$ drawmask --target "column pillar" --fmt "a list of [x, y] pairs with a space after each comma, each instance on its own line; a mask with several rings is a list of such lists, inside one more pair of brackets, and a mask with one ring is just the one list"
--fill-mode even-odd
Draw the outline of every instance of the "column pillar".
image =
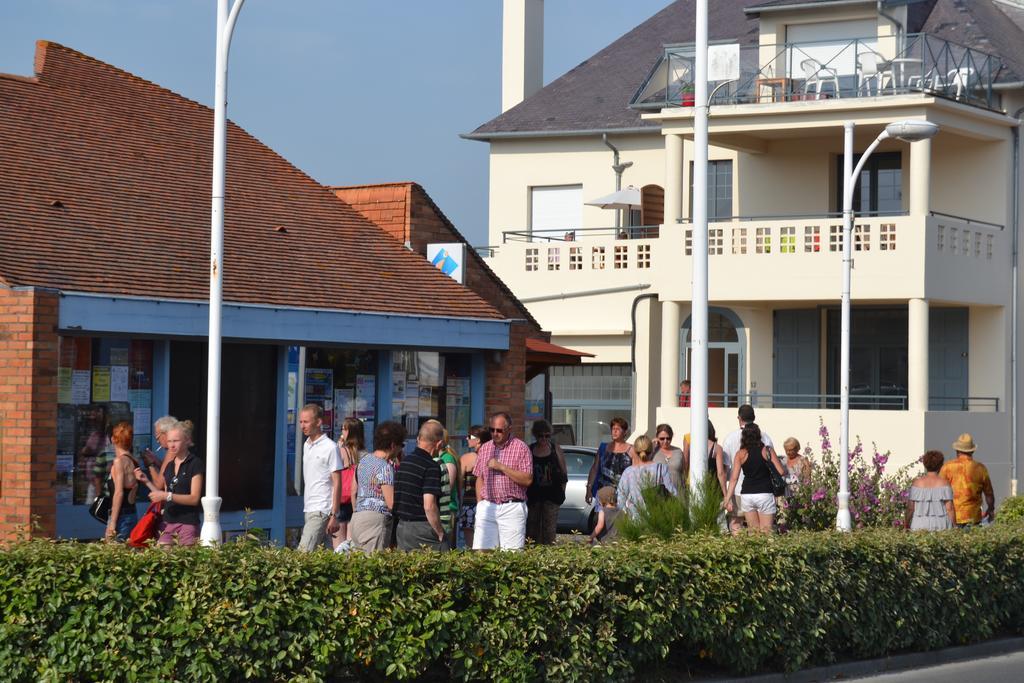
[[648, 433], [653, 426], [655, 410], [655, 403], [659, 397], [657, 380], [652, 373], [658, 372], [655, 365], [660, 359], [657, 353], [657, 326], [660, 311], [655, 297], [644, 297], [637, 303], [634, 334], [635, 361], [634, 376], [634, 409], [630, 439], [640, 434]]
[[675, 301], [663, 301], [662, 306], [661, 331], [660, 406], [664, 408], [675, 407], [678, 403], [677, 396], [680, 373], [680, 347], [681, 305]]
[[932, 139], [926, 139], [908, 145], [910, 151], [909, 208], [910, 216], [926, 216], [930, 207], [930, 188], [931, 154]]
[[675, 225], [678, 219], [682, 217], [683, 191], [683, 153], [684, 145], [682, 136], [677, 134], [666, 134], [665, 139], [665, 153], [666, 165], [664, 195], [664, 224], [669, 225]]
[[929, 360], [928, 356], [929, 336], [929, 302], [924, 299], [909, 299], [908, 307], [908, 409], [912, 411], [926, 411], [928, 407], [929, 383]]

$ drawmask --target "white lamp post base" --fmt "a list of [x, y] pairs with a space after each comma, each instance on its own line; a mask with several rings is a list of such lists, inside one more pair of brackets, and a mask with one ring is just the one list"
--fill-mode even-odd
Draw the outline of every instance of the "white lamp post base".
[[222, 539], [222, 532], [219, 513], [222, 502], [222, 498], [218, 497], [202, 497], [201, 502], [204, 512], [204, 520], [201, 528], [200, 539], [201, 544], [205, 546], [220, 546]]
[[849, 509], [849, 503], [850, 493], [840, 493], [838, 496], [838, 509], [836, 523], [837, 530], [842, 531], [852, 531], [852, 518]]

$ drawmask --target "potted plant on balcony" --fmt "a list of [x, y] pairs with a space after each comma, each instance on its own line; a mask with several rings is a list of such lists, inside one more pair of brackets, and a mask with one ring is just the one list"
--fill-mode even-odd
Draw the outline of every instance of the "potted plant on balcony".
[[694, 87], [692, 83], [683, 86], [680, 96], [681, 98], [681, 105], [684, 107], [693, 107], [695, 103]]

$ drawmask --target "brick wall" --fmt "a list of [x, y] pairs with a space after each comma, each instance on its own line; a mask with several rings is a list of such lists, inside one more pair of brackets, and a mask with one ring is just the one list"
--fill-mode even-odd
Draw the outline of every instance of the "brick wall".
[[485, 387], [485, 405], [487, 414], [500, 411], [508, 412], [513, 417], [514, 433], [521, 435], [525, 417], [525, 385], [526, 356], [525, 339], [533, 333], [528, 324], [517, 322], [510, 325], [510, 350], [497, 354], [489, 353], [487, 357]]
[[56, 532], [56, 500], [55, 496], [58, 339], [57, 333], [58, 299], [56, 293], [40, 290], [12, 290], [0, 285], [0, 543], [11, 540], [22, 534], [54, 536]]

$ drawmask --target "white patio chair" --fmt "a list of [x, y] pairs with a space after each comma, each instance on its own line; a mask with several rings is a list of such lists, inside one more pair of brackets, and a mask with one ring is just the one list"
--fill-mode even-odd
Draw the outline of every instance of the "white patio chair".
[[956, 69], [951, 70], [947, 73], [945, 86], [948, 87], [956, 86], [955, 99], [961, 99], [968, 87], [975, 73], [974, 69], [970, 67], [961, 67]]
[[862, 91], [867, 95], [871, 94], [870, 84], [871, 80], [876, 80], [875, 90], [876, 94], [881, 92], [884, 86], [883, 79], [888, 79], [889, 84], [894, 84], [894, 77], [891, 62], [885, 60], [882, 55], [872, 50], [866, 50], [859, 53], [857, 57], [858, 94]]
[[961, 99], [976, 71], [970, 67], [960, 67], [948, 71], [944, 77], [935, 69], [930, 70], [922, 76], [912, 77], [909, 81], [910, 87], [919, 87], [923, 90], [936, 91], [945, 91], [955, 86], [955, 99]]
[[813, 87], [815, 91], [816, 95], [815, 99], [820, 99], [822, 94], [822, 83], [832, 83], [836, 99], [840, 96], [839, 88], [838, 73], [836, 69], [826, 66], [817, 60], [812, 58], [808, 58], [799, 63], [805, 75], [804, 94], [807, 95]]

